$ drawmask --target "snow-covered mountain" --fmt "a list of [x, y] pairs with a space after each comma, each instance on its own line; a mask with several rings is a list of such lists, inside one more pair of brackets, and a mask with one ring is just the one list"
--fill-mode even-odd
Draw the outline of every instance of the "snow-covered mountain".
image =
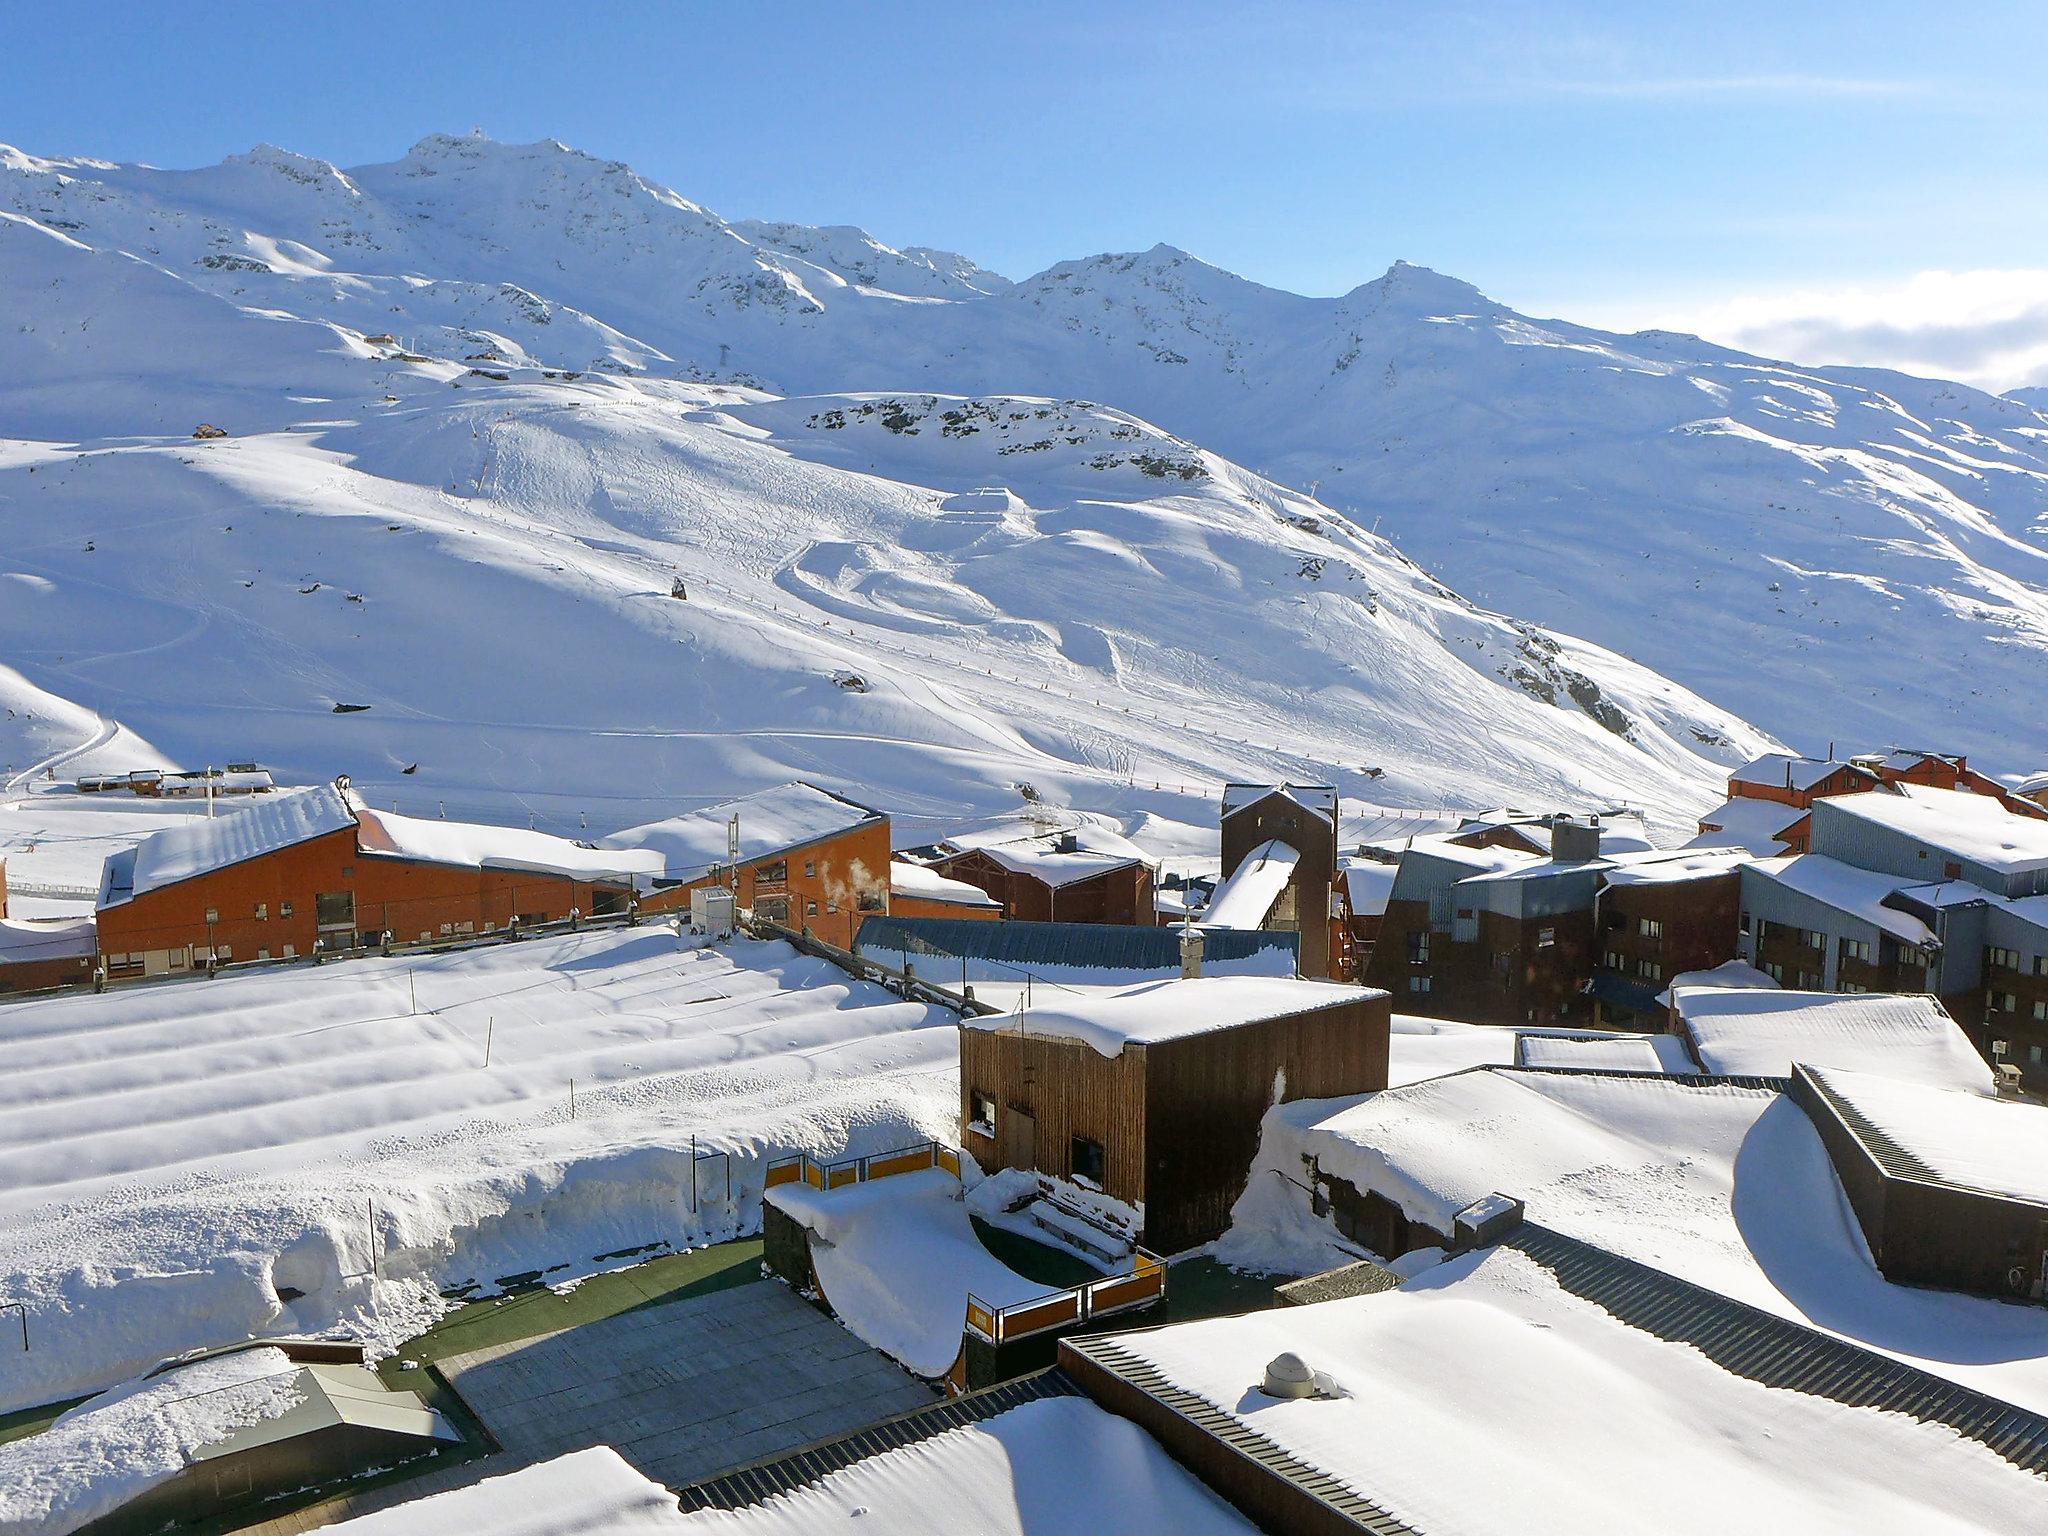
[[[1521, 319], [1453, 281], [1405, 266], [1337, 301], [1266, 290], [1168, 249], [1066, 264], [1014, 285], [949, 252], [890, 249], [857, 230], [727, 221], [618, 165], [560, 147], [432, 137], [395, 164], [346, 170], [266, 147], [190, 173], [0, 152], [0, 567], [0, 662], [192, 763], [250, 751], [310, 775], [350, 765], [371, 794], [598, 825], [800, 772], [937, 822], [1016, 804], [1017, 787], [1124, 816], [1209, 821], [1191, 793], [1223, 776], [1328, 773], [1388, 804], [1633, 800], [1675, 828], [1709, 796], [1719, 767], [1777, 735], [1933, 739], [2018, 768], [2041, 750], [2028, 684], [2048, 653], [2042, 522], [2048, 417], [1956, 386], [1781, 368], [1674, 337], [1623, 338]], [[1321, 487], [1321, 502], [1232, 462]], [[234, 435], [194, 443], [201, 420]]]

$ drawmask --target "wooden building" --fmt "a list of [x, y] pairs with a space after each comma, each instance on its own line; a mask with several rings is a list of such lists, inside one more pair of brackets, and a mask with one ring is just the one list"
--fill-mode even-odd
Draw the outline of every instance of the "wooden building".
[[[1219, 813], [1223, 880], [1200, 920], [1213, 922], [1246, 883], [1237, 878], [1251, 866], [1285, 871], [1259, 913], [1229, 921], [1225, 926], [1256, 926], [1299, 933], [1302, 975], [1356, 980], [1347, 888], [1338, 876], [1338, 799], [1334, 787], [1323, 785], [1262, 785], [1235, 783], [1225, 786]], [[1268, 887], [1260, 884], [1256, 893], [1263, 899]]]
[[386, 934], [399, 941], [433, 940], [621, 910], [632, 900], [634, 874], [655, 867], [651, 856], [597, 849], [533, 831], [398, 816], [363, 808], [341, 783], [257, 796], [245, 808], [215, 816], [193, 815], [106, 861], [96, 911], [101, 962], [110, 978], [169, 974], [239, 961], [281, 958], [379, 944]]
[[894, 916], [967, 919], [981, 921], [997, 921], [1003, 917], [1002, 903], [977, 886], [946, 877], [929, 865], [893, 859], [889, 867], [889, 913]]
[[661, 855], [662, 866], [642, 904], [646, 910], [688, 910], [691, 890], [710, 885], [731, 885], [739, 907], [764, 920], [810, 931], [828, 942], [849, 948], [864, 915], [888, 911], [891, 853], [888, 815], [808, 783], [795, 781], [622, 832], [605, 840], [609, 846], [647, 850]]
[[1799, 1064], [1794, 1066], [1790, 1096], [1806, 1111], [1826, 1147], [1879, 1271], [1895, 1282], [1968, 1291], [2019, 1301], [2048, 1302], [2048, 1108], [1882, 1076]]
[[1003, 917], [1023, 921], [1130, 925], [1155, 923], [1152, 869], [1143, 858], [1126, 853], [1091, 850], [1073, 832], [942, 851], [929, 867], [941, 876], [976, 887], [1000, 903]]
[[963, 1145], [985, 1169], [1024, 1168], [1107, 1195], [1142, 1212], [1141, 1242], [1161, 1253], [1178, 1253], [1222, 1234], [1257, 1152], [1262, 1116], [1276, 1102], [1376, 1091], [1387, 1083], [1390, 1007], [1385, 993], [1313, 980], [1206, 976], [1150, 983], [1099, 996], [1072, 995], [1013, 1014], [964, 1019], [960, 1028]]

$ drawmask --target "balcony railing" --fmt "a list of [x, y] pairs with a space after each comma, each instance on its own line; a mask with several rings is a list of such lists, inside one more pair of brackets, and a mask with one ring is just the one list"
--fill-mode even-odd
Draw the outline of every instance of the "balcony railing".
[[1001, 1345], [1058, 1329], [1077, 1327], [1089, 1321], [1151, 1305], [1165, 1298], [1167, 1266], [1160, 1257], [1140, 1247], [1134, 1253], [1133, 1270], [1001, 1307], [992, 1306], [969, 1292], [966, 1307], [966, 1331], [993, 1345]]
[[954, 1149], [933, 1140], [888, 1152], [822, 1163], [801, 1152], [771, 1160], [766, 1167], [765, 1186], [769, 1188], [798, 1181], [824, 1191], [899, 1174], [939, 1167], [957, 1178], [960, 1173], [960, 1154]]

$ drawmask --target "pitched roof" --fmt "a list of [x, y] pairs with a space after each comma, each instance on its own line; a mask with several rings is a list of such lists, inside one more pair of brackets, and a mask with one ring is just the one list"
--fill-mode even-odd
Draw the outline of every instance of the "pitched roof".
[[1266, 842], [1250, 852], [1229, 877], [1222, 882], [1198, 916], [1204, 926], [1239, 929], [1261, 927], [1296, 870], [1301, 855], [1290, 845], [1277, 839]]
[[1788, 851], [1781, 835], [1811, 812], [1807, 809], [1771, 800], [1738, 795], [1698, 818], [1703, 831], [1686, 846], [1693, 848], [1735, 848], [1770, 857]]
[[1387, 994], [1370, 989], [1329, 982], [1261, 976], [1204, 976], [1153, 981], [1094, 995], [1047, 989], [1022, 1013], [989, 1015], [962, 1020], [963, 1027], [1082, 1041], [1105, 1057], [1117, 1057], [1127, 1045], [1148, 1045], [1351, 1004]]
[[2048, 1208], [2048, 1107], [1910, 1082], [1879, 1074], [1820, 1067], [1802, 1067], [1801, 1071], [1874, 1158], [1895, 1176], [1917, 1178]]
[[1987, 1096], [1995, 1091], [1992, 1073], [1966, 1035], [1934, 998], [1916, 995], [1844, 994], [1686, 985], [1675, 989], [1675, 1007], [1693, 1041], [1702, 1066], [1710, 1073], [1788, 1077], [1794, 1063], [1873, 1072]]
[[1267, 784], [1232, 783], [1225, 786], [1222, 795], [1221, 814], [1226, 817], [1271, 795], [1281, 795], [1312, 813], [1335, 820], [1337, 813], [1338, 796], [1335, 788], [1327, 785]]
[[1840, 770], [1851, 769], [1873, 779], [1875, 776], [1851, 763], [1834, 759], [1814, 759], [1782, 753], [1767, 753], [1730, 772], [1730, 784], [1743, 783], [1802, 791], [1809, 790]]
[[1965, 791], [1906, 784], [1891, 792], [1841, 797], [1827, 802], [1833, 812], [1855, 817], [2007, 874], [2048, 869], [2048, 821], [2014, 814], [1991, 796]]
[[1823, 855], [1810, 853], [1781, 858], [1757, 860], [1745, 866], [1746, 874], [1765, 879], [1855, 917], [1918, 947], [1931, 944], [1935, 936], [1922, 920], [1883, 904], [1902, 884], [1896, 877], [1867, 871]]
[[883, 813], [803, 781], [793, 781], [663, 820], [622, 830], [603, 840], [607, 847], [657, 850], [664, 858], [669, 879], [690, 879], [727, 860], [727, 822], [736, 815], [739, 819], [740, 860], [752, 863], [886, 818]]
[[358, 848], [363, 854], [470, 868], [534, 872], [580, 879], [630, 880], [637, 875], [653, 876], [664, 872], [664, 855], [653, 849], [598, 848], [550, 834], [525, 829], [404, 816], [363, 807], [359, 814]]
[[890, 896], [946, 903], [969, 907], [999, 909], [1001, 903], [981, 889], [965, 882], [948, 878], [926, 865], [892, 860], [889, 867]]
[[101, 905], [108, 905], [356, 825], [355, 811], [347, 795], [331, 783], [252, 798], [249, 803], [213, 816], [193, 815], [144, 839], [110, 880], [103, 881]]

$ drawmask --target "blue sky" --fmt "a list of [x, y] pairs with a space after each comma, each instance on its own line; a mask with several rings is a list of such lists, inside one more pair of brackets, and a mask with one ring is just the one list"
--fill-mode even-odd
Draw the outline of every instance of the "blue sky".
[[[500, 140], [560, 139], [633, 166], [724, 214], [864, 225], [889, 242], [950, 246], [1015, 277], [1070, 256], [1169, 242], [1258, 280], [1307, 293], [1340, 293], [1404, 258], [1462, 276], [1522, 309], [1614, 324], [1683, 323], [1737, 340], [1744, 327], [1792, 327], [1813, 348], [1948, 349], [1967, 373], [1980, 329], [2032, 311], [2048, 329], [2048, 131], [2040, 69], [2048, 54], [2048, 6], [1984, 4], [1942, 14], [1923, 5], [1204, 5], [387, 5], [320, 7], [214, 3], [201, 10], [118, 4], [48, 8], [0, 51], [0, 139], [29, 150], [196, 166], [266, 139], [346, 165], [394, 158], [423, 133], [481, 128]], [[1956, 288], [1942, 273], [2025, 274]]]

